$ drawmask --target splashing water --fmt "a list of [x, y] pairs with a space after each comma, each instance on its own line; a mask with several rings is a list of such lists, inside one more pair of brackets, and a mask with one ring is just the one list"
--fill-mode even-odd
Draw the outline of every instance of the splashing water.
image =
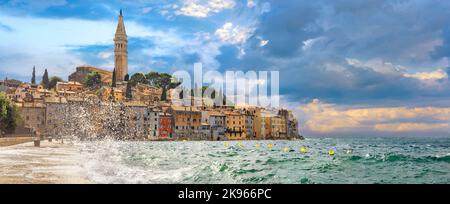
[[58, 138], [64, 138], [72, 140], [92, 140], [108, 138], [119, 140], [144, 139], [146, 135], [146, 132], [143, 125], [139, 125], [139, 122], [144, 120], [145, 108], [137, 109], [120, 103], [102, 102], [98, 100], [88, 100], [79, 103], [75, 102], [59, 104], [54, 104], [52, 109], [53, 123], [48, 125], [47, 133]]

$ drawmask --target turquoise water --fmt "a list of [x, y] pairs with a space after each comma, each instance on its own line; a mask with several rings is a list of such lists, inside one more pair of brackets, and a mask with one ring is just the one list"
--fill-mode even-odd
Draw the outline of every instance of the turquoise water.
[[[209, 142], [205, 141], [193, 142], [101, 142], [84, 144], [80, 150], [86, 159], [83, 163], [89, 179], [97, 183], [234, 183], [248, 183], [255, 184], [264, 183], [300, 184], [323, 183], [450, 183], [450, 138], [308, 138], [302, 141], [256, 141], [234, 142]], [[307, 147], [308, 153], [300, 153], [300, 147]], [[329, 149], [334, 149], [336, 153], [332, 156], [328, 155]], [[344, 149], [353, 149], [352, 153], [348, 154]], [[268, 148], [267, 144], [274, 144], [273, 148]], [[255, 148], [256, 144], [260, 144], [261, 148]]]

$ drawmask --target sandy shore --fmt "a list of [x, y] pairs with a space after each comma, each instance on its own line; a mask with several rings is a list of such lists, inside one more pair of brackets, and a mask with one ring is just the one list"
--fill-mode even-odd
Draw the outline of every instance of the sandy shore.
[[83, 170], [79, 164], [81, 160], [76, 150], [73, 146], [66, 144], [61, 144], [55, 141], [51, 143], [47, 141], [41, 141], [41, 147], [35, 147], [32, 142], [6, 147], [0, 147], [0, 184], [67, 184], [75, 184], [92, 183], [83, 175]]

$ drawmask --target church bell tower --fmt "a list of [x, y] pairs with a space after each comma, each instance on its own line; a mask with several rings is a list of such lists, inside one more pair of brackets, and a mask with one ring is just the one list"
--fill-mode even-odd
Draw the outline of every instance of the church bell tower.
[[120, 10], [119, 20], [114, 40], [115, 44], [115, 62], [116, 78], [116, 82], [123, 82], [125, 77], [128, 73], [128, 40], [124, 23], [122, 12], [122, 10]]

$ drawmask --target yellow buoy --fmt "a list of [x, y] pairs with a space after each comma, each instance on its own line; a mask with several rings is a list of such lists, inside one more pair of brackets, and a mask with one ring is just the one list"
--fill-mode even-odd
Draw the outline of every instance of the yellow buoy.
[[301, 153], [307, 153], [308, 151], [306, 147], [302, 147], [300, 150]]
[[255, 146], [256, 148], [260, 148], [261, 145], [260, 144], [256, 144]]
[[273, 144], [269, 144], [266, 146], [270, 149], [273, 148]]
[[237, 146], [242, 148], [243, 146], [242, 142], [240, 142], [237, 144], [239, 145]]
[[283, 150], [284, 152], [288, 152], [289, 150], [288, 146], [287, 148], [286, 146]]
[[331, 156], [335, 155], [335, 151], [332, 149], [331, 148], [328, 152], [329, 155]]
[[228, 147], [228, 143], [224, 142], [224, 147]]

